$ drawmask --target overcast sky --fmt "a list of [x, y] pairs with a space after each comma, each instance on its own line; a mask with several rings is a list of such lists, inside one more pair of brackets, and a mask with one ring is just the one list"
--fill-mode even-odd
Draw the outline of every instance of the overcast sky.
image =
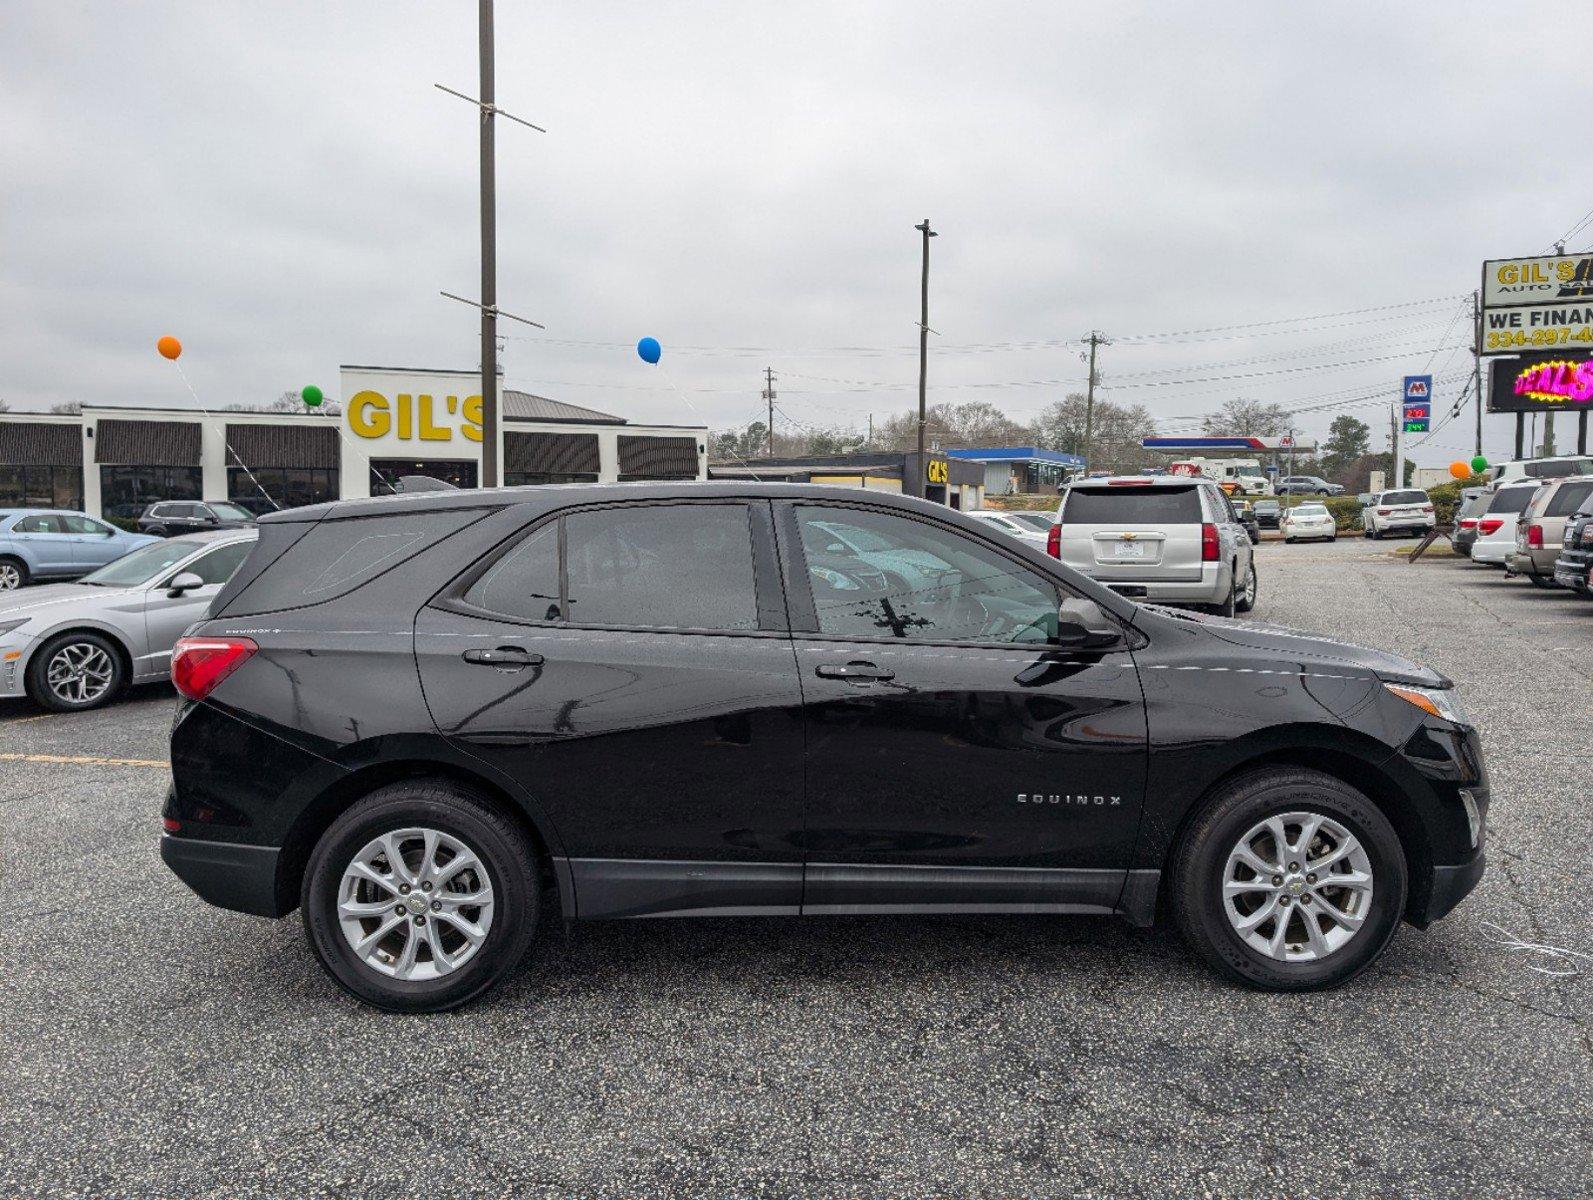
[[[1510, 33], [1530, 17], [1490, 4], [791, 3], [551, 3], [499, 0], [498, 103], [550, 133], [499, 123], [500, 305], [547, 324], [548, 334], [504, 323], [507, 384], [644, 420], [739, 425], [759, 414], [763, 367], [777, 370], [782, 414], [809, 425], [863, 425], [916, 402], [919, 220], [933, 221], [931, 401], [991, 400], [1023, 420], [1084, 380], [1076, 340], [1095, 327], [1117, 340], [1101, 356], [1107, 398], [1145, 403], [1170, 430], [1235, 394], [1302, 407], [1396, 390], [1403, 372], [1468, 370], [1469, 325], [1454, 319], [1485, 258], [1542, 252], [1593, 208], [1593, 187], [1561, 123], [1586, 111], [1593, 84]], [[468, 1], [127, 3], [8, 0], [0, 49], [0, 397], [17, 410], [68, 401], [175, 406], [193, 402], [153, 342], [168, 331], [185, 341], [183, 363], [205, 406], [264, 401], [312, 382], [337, 395], [339, 363], [477, 368], [477, 318], [437, 292], [479, 293], [476, 116], [432, 83], [476, 91], [476, 6]], [[1471, 449], [1470, 412], [1415, 453], [1431, 465]], [[664, 370], [642, 365], [631, 348], [645, 334], [664, 343]], [[1507, 451], [1509, 417], [1489, 418], [1488, 450]], [[1329, 412], [1301, 417], [1306, 432], [1325, 432]], [[1387, 408], [1352, 409], [1381, 430]], [[1462, 383], [1439, 383], [1440, 416]]]

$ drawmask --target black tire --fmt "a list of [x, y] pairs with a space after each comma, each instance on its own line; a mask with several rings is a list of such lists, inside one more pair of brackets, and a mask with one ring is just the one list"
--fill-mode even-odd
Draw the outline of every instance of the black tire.
[[[34, 653], [29, 661], [24, 680], [26, 693], [40, 706], [55, 712], [87, 711], [108, 704], [117, 698], [125, 688], [128, 681], [128, 670], [121, 648], [107, 636], [93, 631], [83, 630], [66, 632], [50, 639]], [[82, 702], [75, 702], [58, 695], [48, 684], [49, 662], [62, 650], [71, 646], [94, 647], [109, 659], [110, 671], [108, 683], [103, 690]]]
[[[1255, 602], [1259, 594], [1259, 584], [1256, 566], [1252, 557], [1247, 580], [1248, 588], [1237, 593], [1235, 599], [1234, 605], [1236, 613], [1250, 613], [1254, 608]], [[1246, 590], [1251, 594], [1246, 596]]]
[[1372, 531], [1369, 529], [1363, 529], [1363, 538], [1370, 539], [1374, 536]]
[[29, 581], [30, 574], [27, 564], [19, 558], [8, 556], [0, 556], [0, 591], [16, 590], [26, 586]]
[[1226, 600], [1209, 606], [1209, 611], [1216, 615], [1230, 618], [1234, 616], [1236, 611], [1236, 599], [1238, 588], [1237, 573], [1235, 569], [1231, 571], [1230, 587]]
[[147, 529], [142, 531], [150, 536], [163, 538], [168, 536], [166, 528], [162, 526], [152, 526]]
[[[1233, 778], [1208, 798], [1180, 840], [1174, 856], [1169, 897], [1175, 921], [1190, 948], [1215, 971], [1233, 982], [1272, 991], [1315, 991], [1343, 985], [1368, 967], [1384, 950], [1400, 922], [1408, 891], [1407, 866], [1399, 837], [1383, 813], [1366, 796], [1332, 776], [1301, 768], [1264, 768]], [[1353, 834], [1368, 854], [1373, 880], [1373, 896], [1362, 926], [1342, 947], [1315, 961], [1286, 962], [1266, 956], [1243, 941], [1224, 912], [1223, 873], [1229, 853], [1247, 831], [1269, 816], [1297, 811], [1325, 814]]]
[[[363, 798], [335, 820], [314, 847], [306, 867], [301, 896], [305, 929], [317, 959], [343, 990], [368, 1004], [392, 1012], [435, 1012], [456, 1008], [482, 995], [517, 967], [531, 943], [539, 918], [539, 883], [535, 848], [518, 823], [474, 792], [448, 780], [412, 780], [388, 785]], [[339, 887], [348, 864], [369, 841], [385, 833], [414, 826], [436, 829], [462, 841], [482, 862], [490, 881], [494, 904], [492, 923], [482, 944], [463, 966], [449, 974], [426, 980], [398, 980], [362, 962], [344, 935], [337, 912]]]
[[1552, 580], [1536, 573], [1528, 572], [1526, 576], [1534, 586], [1544, 589], [1550, 589], [1556, 586]]

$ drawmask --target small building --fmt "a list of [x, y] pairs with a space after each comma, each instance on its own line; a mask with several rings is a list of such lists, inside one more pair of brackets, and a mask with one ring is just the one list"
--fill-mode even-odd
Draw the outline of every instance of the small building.
[[1038, 494], [1054, 494], [1070, 475], [1083, 470], [1086, 462], [1082, 457], [1031, 446], [1018, 447], [953, 449], [945, 452], [949, 457], [982, 465], [984, 487], [987, 495]]
[[[384, 493], [404, 475], [426, 475], [466, 488], [478, 486], [481, 466], [481, 403], [478, 373], [344, 366], [341, 413], [209, 411], [150, 407], [85, 406], [80, 415], [0, 413], [0, 504], [79, 509], [104, 518], [131, 521], [155, 500], [233, 500], [257, 512]], [[501, 390], [499, 456], [504, 485], [706, 478], [707, 428], [699, 425], [638, 425], [622, 417], [511, 389]]]
[[976, 464], [958, 461], [939, 451], [925, 454], [922, 468], [916, 451], [860, 451], [844, 454], [758, 458], [746, 460], [719, 460], [709, 464], [708, 478], [816, 483], [915, 494], [915, 484], [923, 471], [926, 498], [962, 510], [978, 509], [984, 504], [983, 470]]

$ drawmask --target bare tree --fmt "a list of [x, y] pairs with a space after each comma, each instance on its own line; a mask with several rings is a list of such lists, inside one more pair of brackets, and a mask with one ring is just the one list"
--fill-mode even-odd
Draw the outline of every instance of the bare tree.
[[1242, 398], [1235, 398], [1225, 402], [1217, 412], [1206, 416], [1202, 421], [1202, 432], [1205, 436], [1222, 437], [1248, 436], [1275, 437], [1288, 431], [1293, 419], [1292, 414], [1279, 405]]

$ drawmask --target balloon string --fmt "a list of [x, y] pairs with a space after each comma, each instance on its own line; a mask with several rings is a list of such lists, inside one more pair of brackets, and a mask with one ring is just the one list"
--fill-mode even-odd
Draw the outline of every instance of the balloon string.
[[[676, 396], [707, 424], [706, 418], [675, 383], [666, 368], [661, 363], [655, 364]], [[731, 448], [728, 452], [730, 456], [747, 469], [753, 480], [757, 482], [764, 482], [753, 467]]]
[[[224, 422], [222, 423], [224, 447], [237, 462], [260, 493], [278, 512], [282, 507], [260, 483], [248, 466], [226, 438]], [[215, 420], [221, 420], [204, 406], [181, 364], [177, 359], [172, 359], [173, 364], [195, 403], [205, 415]]]

